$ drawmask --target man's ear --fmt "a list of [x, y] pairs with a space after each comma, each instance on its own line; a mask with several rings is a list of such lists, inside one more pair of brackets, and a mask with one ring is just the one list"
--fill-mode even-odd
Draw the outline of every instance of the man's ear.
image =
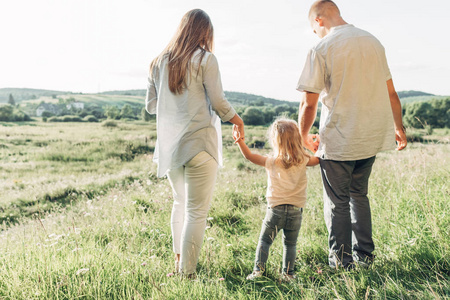
[[320, 27], [323, 27], [324, 25], [323, 19], [322, 18], [318, 16], [318, 17], [315, 18], [314, 21], [317, 22]]

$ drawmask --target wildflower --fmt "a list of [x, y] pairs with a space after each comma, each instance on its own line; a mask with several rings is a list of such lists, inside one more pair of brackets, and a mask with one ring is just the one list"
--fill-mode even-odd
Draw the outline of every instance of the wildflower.
[[83, 269], [79, 269], [76, 273], [77, 276], [80, 275], [86, 274], [89, 270], [89, 268], [81, 268]]
[[322, 269], [319, 268], [317, 271], [318, 274], [322, 274], [323, 270], [322, 272]]
[[147, 264], [148, 263], [144, 262], [140, 265], [142, 266], [146, 266]]
[[227, 244], [226, 247], [228, 247], [232, 246], [232, 244]]
[[218, 281], [224, 281], [226, 279], [222, 277], [218, 279], [220, 280]]
[[169, 273], [165, 276], [170, 277], [174, 275], [175, 274], [171, 272], [172, 273]]

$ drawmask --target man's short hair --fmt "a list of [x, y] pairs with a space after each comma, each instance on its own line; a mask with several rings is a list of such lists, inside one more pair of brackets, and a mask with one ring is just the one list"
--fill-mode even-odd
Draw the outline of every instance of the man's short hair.
[[338, 15], [340, 15], [340, 11], [336, 4], [333, 1], [329, 0], [319, 0], [315, 2], [314, 2], [310, 9], [309, 14], [310, 18], [313, 14], [315, 19], [315, 17], [324, 16], [329, 16], [331, 11], [332, 12], [337, 12]]

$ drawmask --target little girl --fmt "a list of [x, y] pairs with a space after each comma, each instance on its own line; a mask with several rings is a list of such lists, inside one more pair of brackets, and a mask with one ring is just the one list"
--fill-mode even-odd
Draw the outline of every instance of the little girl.
[[306, 174], [306, 166], [316, 166], [320, 160], [316, 157], [310, 157], [305, 151], [296, 121], [284, 118], [278, 118], [271, 126], [269, 130], [269, 140], [273, 149], [273, 156], [268, 157], [252, 153], [245, 143], [244, 138], [240, 137], [238, 129], [233, 126], [233, 137], [244, 157], [253, 163], [265, 167], [268, 175], [268, 183], [266, 196], [268, 203], [265, 219], [264, 219], [256, 252], [254, 271], [246, 277], [249, 281], [263, 275], [268, 257], [269, 249], [279, 230], [283, 229], [283, 269], [282, 280], [287, 281], [294, 279], [294, 266], [296, 255], [296, 243], [301, 225], [303, 208], [305, 206], [307, 181]]

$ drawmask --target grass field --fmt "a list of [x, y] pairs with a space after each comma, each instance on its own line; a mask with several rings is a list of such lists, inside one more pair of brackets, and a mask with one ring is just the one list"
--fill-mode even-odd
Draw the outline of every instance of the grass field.
[[[105, 127], [97, 123], [56, 123], [31, 122], [19, 124], [0, 124], [0, 185], [1, 189], [0, 210], [0, 299], [446, 299], [450, 298], [450, 191], [449, 187], [450, 157], [447, 131], [437, 131], [439, 138], [427, 144], [411, 144], [402, 152], [386, 152], [378, 155], [371, 177], [369, 195], [371, 199], [376, 255], [375, 263], [368, 269], [349, 272], [331, 270], [327, 266], [327, 234], [323, 218], [320, 171], [318, 167], [308, 169], [308, 202], [297, 247], [297, 280], [290, 285], [279, 281], [282, 258], [281, 238], [277, 238], [271, 249], [267, 278], [254, 282], [245, 281], [245, 277], [252, 269], [254, 254], [265, 207], [266, 175], [264, 169], [243, 160], [229, 136], [224, 137], [225, 167], [220, 171], [210, 212], [196, 280], [191, 282], [174, 275], [170, 233], [171, 191], [167, 180], [155, 178], [156, 167], [151, 161], [155, 138], [155, 123], [119, 122], [118, 127]], [[247, 127], [246, 135], [249, 140], [264, 140], [266, 127]], [[223, 133], [230, 134], [231, 127], [224, 124]], [[269, 149], [259, 149], [259, 153], [267, 153]]]

